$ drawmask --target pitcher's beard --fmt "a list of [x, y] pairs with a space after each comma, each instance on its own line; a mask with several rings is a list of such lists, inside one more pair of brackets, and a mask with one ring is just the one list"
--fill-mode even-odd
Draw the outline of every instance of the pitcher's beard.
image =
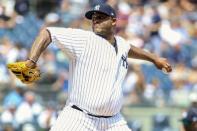
[[94, 33], [103, 37], [105, 37], [107, 34], [107, 32], [105, 32], [100, 29], [94, 29], [94, 31], [93, 29]]

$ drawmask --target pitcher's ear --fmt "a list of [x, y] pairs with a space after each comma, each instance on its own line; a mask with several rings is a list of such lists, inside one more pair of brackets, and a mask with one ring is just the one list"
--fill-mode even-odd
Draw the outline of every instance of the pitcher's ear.
[[113, 23], [112, 24], [112, 25], [116, 25], [116, 18], [112, 18]]

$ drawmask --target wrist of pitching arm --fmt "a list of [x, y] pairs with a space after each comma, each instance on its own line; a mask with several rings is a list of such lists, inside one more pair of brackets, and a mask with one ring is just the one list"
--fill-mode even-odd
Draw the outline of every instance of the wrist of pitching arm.
[[36, 65], [36, 64], [39, 58], [42, 53], [48, 46], [51, 42], [50, 32], [46, 29], [42, 29], [34, 42], [31, 48], [30, 52], [27, 62], [27, 64], [25, 64], [29, 67], [37, 66]]

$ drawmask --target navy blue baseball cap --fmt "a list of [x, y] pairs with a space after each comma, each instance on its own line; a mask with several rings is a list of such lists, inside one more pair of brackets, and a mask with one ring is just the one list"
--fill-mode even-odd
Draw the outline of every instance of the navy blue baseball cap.
[[115, 11], [110, 5], [106, 4], [96, 4], [93, 8], [92, 10], [86, 12], [85, 17], [88, 19], [92, 19], [92, 15], [97, 12], [100, 13], [102, 13], [112, 17], [116, 18], [116, 14]]

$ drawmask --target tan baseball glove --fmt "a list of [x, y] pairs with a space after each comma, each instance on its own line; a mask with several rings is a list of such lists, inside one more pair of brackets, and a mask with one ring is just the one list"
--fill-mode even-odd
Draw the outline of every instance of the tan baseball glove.
[[35, 82], [40, 79], [40, 73], [41, 75], [40, 71], [38, 67], [36, 67], [32, 69], [33, 68], [28, 68], [25, 63], [27, 62], [24, 61], [20, 61], [22, 62], [16, 62], [7, 64], [7, 68], [19, 79], [24, 83], [26, 84], [30, 84], [34, 82]]

